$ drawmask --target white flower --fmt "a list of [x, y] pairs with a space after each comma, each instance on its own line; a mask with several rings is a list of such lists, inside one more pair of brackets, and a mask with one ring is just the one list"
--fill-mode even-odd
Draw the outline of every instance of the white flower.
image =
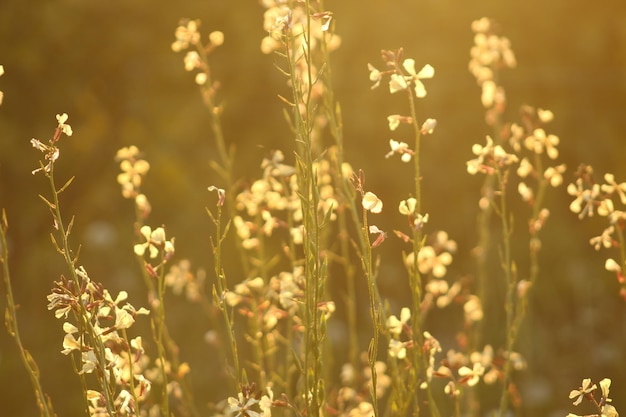
[[405, 307], [401, 309], [400, 318], [399, 320], [395, 315], [391, 315], [386, 321], [386, 325], [392, 335], [393, 335], [397, 338], [402, 332], [404, 325], [410, 320], [411, 316], [411, 312], [409, 308]]
[[371, 192], [367, 192], [362, 199], [362, 204], [364, 209], [369, 211], [373, 213], [379, 213], [382, 211], [383, 203], [375, 194]]
[[401, 160], [406, 163], [410, 161], [412, 157], [413, 151], [409, 148], [408, 143], [395, 141], [394, 139], [390, 139], [389, 142], [391, 151], [386, 154], [384, 158], [388, 158], [392, 156], [396, 153], [401, 154]]
[[428, 64], [423, 67], [417, 74], [415, 68], [415, 61], [412, 59], [405, 59], [402, 64], [403, 68], [411, 75], [407, 78], [414, 83], [414, 89], [417, 97], [420, 98], [425, 97], [427, 93], [421, 79], [428, 79], [433, 77], [435, 72], [433, 67]]

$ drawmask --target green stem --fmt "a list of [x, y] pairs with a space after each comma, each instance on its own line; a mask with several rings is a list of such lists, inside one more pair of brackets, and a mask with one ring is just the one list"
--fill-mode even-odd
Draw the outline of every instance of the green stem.
[[55, 415], [49, 398], [43, 390], [39, 377], [39, 369], [34, 359], [28, 351], [23, 346], [17, 321], [17, 311], [13, 295], [8, 262], [8, 255], [9, 257], [6, 235], [8, 224], [5, 212], [3, 208], [0, 229], [0, 245], [2, 252], [0, 255], [0, 262], [2, 265], [4, 282], [6, 287], [7, 292], [6, 296], [7, 300], [7, 307], [5, 315], [7, 329], [16, 342], [22, 362], [29, 376], [35, 395], [38, 408], [40, 412], [40, 416], [49, 417]]
[[[506, 203], [506, 181], [500, 170], [496, 168], [497, 181], [500, 186], [500, 202], [499, 213], [501, 220], [503, 249], [502, 258], [502, 265], [505, 276], [505, 280], [507, 287], [505, 301], [506, 325], [505, 336], [506, 334], [506, 354], [508, 355], [512, 350], [515, 337], [515, 333], [513, 328], [515, 312], [515, 298], [516, 279], [511, 252], [511, 226]], [[503, 417], [506, 412], [508, 404], [508, 392], [511, 375], [511, 363], [508, 356], [505, 362], [502, 379], [503, 389], [500, 401], [499, 416]]]

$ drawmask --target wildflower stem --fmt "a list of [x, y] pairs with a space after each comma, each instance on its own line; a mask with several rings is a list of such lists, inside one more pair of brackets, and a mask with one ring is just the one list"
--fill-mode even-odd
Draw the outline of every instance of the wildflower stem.
[[[321, 47], [324, 64], [324, 71], [322, 75], [322, 81], [325, 87], [323, 97], [327, 117], [331, 135], [337, 149], [334, 154], [335, 158], [336, 180], [351, 211], [354, 221], [358, 223], [354, 201], [354, 194], [351, 189], [347, 178], [343, 175], [344, 157], [343, 129], [340, 104], [336, 101], [332, 81], [332, 64], [325, 35], [321, 39]], [[346, 280], [346, 312], [349, 330], [349, 342], [348, 355], [350, 363], [355, 371], [360, 366], [359, 359], [359, 353], [356, 294], [355, 269], [350, 259], [350, 252], [346, 211], [339, 208], [338, 213], [339, 229], [342, 234], [340, 241], [340, 252]], [[358, 233], [360, 246], [364, 249], [362, 235]], [[325, 10], [324, 2], [320, 0], [319, 4], [320, 10]], [[356, 224], [359, 230], [360, 225]]]
[[[412, 330], [412, 338], [414, 344], [413, 355], [413, 365], [415, 368], [414, 381], [416, 394], [414, 415], [418, 417], [420, 409], [417, 395], [420, 375], [423, 371], [426, 379], [425, 371], [428, 367], [427, 358], [423, 355], [422, 348], [424, 342], [423, 337], [423, 321], [421, 304], [422, 302], [422, 278], [418, 266], [418, 255], [424, 244], [424, 239], [421, 228], [414, 228], [413, 233], [413, 252], [414, 252], [412, 273], [410, 278], [410, 282], [412, 297], [412, 309], [413, 313]], [[415, 136], [414, 151], [414, 170], [415, 184], [414, 197], [416, 201], [415, 208], [416, 213], [422, 213], [421, 204], [421, 155], [420, 151], [421, 145], [421, 130], [418, 124], [415, 100], [412, 89], [407, 89], [407, 94], [409, 101], [409, 105], [413, 128]], [[430, 410], [433, 417], [439, 417], [439, 410], [433, 398], [430, 381], [426, 381], [426, 391]]]
[[196, 47], [206, 75], [206, 82], [201, 86], [201, 90], [203, 101], [208, 109], [211, 120], [211, 125], [221, 162], [218, 166], [218, 172], [226, 183], [226, 186], [230, 188], [233, 184], [232, 175], [232, 171], [234, 159], [233, 149], [229, 150], [227, 148], [221, 122], [222, 107], [215, 102], [216, 85], [212, 79], [207, 50], [200, 40]]
[[[323, 393], [321, 389], [322, 350], [321, 343], [324, 335], [320, 325], [318, 306], [323, 291], [325, 278], [322, 272], [325, 268], [320, 255], [320, 227], [317, 210], [319, 203], [319, 193], [317, 188], [316, 173], [313, 168], [313, 147], [311, 133], [314, 127], [314, 113], [312, 107], [311, 95], [314, 84], [312, 69], [311, 40], [311, 6], [309, 0], [305, 0], [305, 8], [307, 23], [302, 34], [289, 33], [287, 41], [287, 59], [294, 106], [292, 108], [295, 122], [297, 173], [303, 214], [305, 266], [305, 291], [304, 320], [306, 336], [304, 350], [304, 384], [307, 416], [314, 417], [319, 415]], [[295, 48], [297, 35], [303, 37], [302, 49]]]
[[214, 271], [216, 276], [217, 290], [213, 286], [213, 296], [216, 304], [222, 315], [232, 355], [235, 379], [240, 387], [242, 384], [242, 377], [236, 340], [234, 332], [233, 323], [229, 315], [224, 297], [228, 287], [226, 277], [222, 265], [222, 244], [226, 236], [227, 230], [222, 231], [222, 205], [218, 205], [216, 217], [207, 208], [208, 213], [216, 227], [216, 238], [213, 247], [213, 255], [215, 264]]
[[502, 242], [503, 246], [501, 256], [502, 266], [505, 276], [505, 282], [507, 286], [505, 300], [506, 326], [505, 330], [506, 340], [506, 353], [507, 357], [504, 366], [502, 381], [503, 387], [500, 401], [499, 416], [504, 417], [508, 404], [508, 392], [512, 369], [509, 357], [512, 350], [515, 339], [515, 332], [513, 327], [515, 314], [515, 301], [516, 275], [515, 266], [512, 261], [511, 248], [511, 237], [512, 233], [511, 226], [512, 221], [507, 210], [506, 197], [506, 171], [504, 174], [500, 169], [496, 169], [497, 182], [500, 187], [499, 204], [499, 215], [501, 219], [502, 235]]
[[5, 322], [8, 331], [15, 341], [19, 351], [22, 362], [30, 378], [39, 411], [41, 417], [49, 417], [55, 415], [50, 399], [43, 390], [39, 377], [39, 369], [34, 359], [31, 355], [29, 351], [24, 348], [19, 331], [17, 319], [17, 308], [13, 296], [8, 259], [9, 255], [6, 236], [8, 225], [6, 214], [3, 208], [0, 223], [0, 260], [6, 291], [7, 307], [5, 313]]

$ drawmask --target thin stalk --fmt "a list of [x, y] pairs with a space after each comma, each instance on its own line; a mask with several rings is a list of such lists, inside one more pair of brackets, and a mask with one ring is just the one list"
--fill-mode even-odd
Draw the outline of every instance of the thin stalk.
[[[415, 368], [415, 376], [414, 385], [418, 385], [420, 373], [426, 378], [425, 370], [429, 367], [426, 356], [422, 353], [423, 339], [423, 320], [421, 306], [423, 294], [422, 293], [422, 279], [418, 264], [418, 255], [423, 246], [424, 238], [421, 229], [413, 227], [413, 249], [414, 255], [412, 272], [410, 280], [412, 299], [413, 320], [412, 323], [412, 339], [414, 344], [413, 355], [413, 365]], [[415, 212], [422, 215], [421, 166], [421, 130], [418, 124], [415, 100], [412, 89], [407, 89], [407, 93], [409, 101], [410, 115], [415, 136], [414, 149], [414, 174], [415, 182], [414, 197], [416, 201]], [[428, 380], [426, 391], [430, 410], [433, 417], [439, 417], [439, 411], [432, 395], [431, 385]], [[420, 408], [416, 388], [414, 415], [418, 417]]]
[[[156, 320], [153, 322], [155, 327], [155, 334], [154, 334], [159, 360], [159, 367], [161, 372], [162, 382], [162, 397], [161, 409], [164, 416], [168, 417], [171, 415], [169, 403], [168, 384], [168, 379], [166, 367], [166, 362], [167, 362], [164, 343], [165, 325], [165, 301], [164, 297], [165, 293], [165, 268], [161, 266], [157, 280], [157, 293], [159, 302]], [[165, 262], [165, 254], [162, 253], [161, 265], [163, 266]]]
[[222, 206], [218, 203], [217, 216], [214, 216], [207, 208], [207, 212], [213, 221], [216, 227], [216, 239], [213, 251], [215, 265], [214, 270], [216, 276], [217, 290], [213, 286], [213, 296], [216, 304], [222, 315], [223, 320], [232, 355], [235, 378], [239, 386], [243, 384], [236, 339], [233, 326], [232, 317], [229, 315], [224, 297], [228, 287], [226, 277], [222, 265], [222, 244], [225, 238], [225, 233], [222, 232]]
[[[512, 233], [509, 215], [507, 210], [506, 197], [506, 181], [501, 171], [496, 168], [497, 182], [500, 186], [500, 199], [499, 214], [501, 219], [503, 252], [502, 253], [502, 265], [507, 286], [505, 301], [506, 325], [505, 331], [506, 337], [506, 352], [510, 353], [513, 347], [514, 339], [513, 325], [515, 313], [515, 294], [516, 280], [511, 252], [511, 237]], [[502, 381], [503, 389], [500, 401], [499, 416], [504, 417], [508, 404], [508, 391], [511, 375], [511, 362], [507, 359], [505, 362]]]
[[3, 208], [0, 229], [0, 246], [2, 251], [0, 255], [0, 262], [2, 265], [3, 276], [6, 289], [7, 308], [5, 316], [7, 329], [16, 342], [22, 362], [28, 374], [31, 381], [41, 417], [50, 417], [55, 415], [50, 398], [45, 394], [39, 378], [39, 370], [36, 362], [29, 352], [24, 348], [20, 334], [17, 319], [17, 310], [13, 295], [8, 260], [9, 255], [6, 237], [6, 233], [8, 228], [8, 224], [5, 212]]
[[[313, 85], [311, 46], [311, 10], [309, 0], [305, 0], [305, 9], [307, 17], [305, 32], [295, 36], [303, 36], [305, 44], [302, 51], [297, 51], [290, 47], [294, 38], [292, 32], [287, 42], [287, 59], [292, 90], [296, 140], [297, 173], [299, 181], [305, 236], [304, 240], [306, 288], [304, 312], [304, 320], [306, 327], [306, 335], [304, 357], [305, 368], [304, 382], [305, 398], [307, 415], [313, 417], [318, 416], [320, 411], [320, 394], [321, 348], [320, 344], [322, 337], [317, 306], [320, 302], [324, 279], [320, 272], [320, 227], [317, 212], [319, 197], [316, 187], [316, 174], [313, 169], [312, 142], [311, 138], [313, 114], [311, 96]], [[302, 59], [305, 63], [307, 76], [306, 95], [302, 90], [302, 80], [297, 76], [296, 61]], [[304, 116], [300, 110], [299, 103], [304, 105]]]

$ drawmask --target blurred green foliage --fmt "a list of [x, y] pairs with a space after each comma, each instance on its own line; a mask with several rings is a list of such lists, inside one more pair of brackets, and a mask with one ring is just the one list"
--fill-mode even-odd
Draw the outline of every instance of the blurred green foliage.
[[[44, 385], [52, 397], [59, 415], [79, 415], [78, 387], [68, 358], [61, 355], [62, 326], [46, 308], [46, 294], [64, 269], [48, 238], [52, 218], [36, 195], [47, 191], [41, 177], [31, 175], [40, 155], [29, 144], [32, 136], [45, 141], [55, 128], [54, 114], [68, 112], [75, 135], [62, 143], [57, 178], [77, 177], [70, 189], [63, 194], [64, 212], [77, 215], [72, 241], [82, 245], [81, 260], [94, 280], [101, 281], [112, 291], [129, 290], [134, 306], [146, 304], [132, 254], [132, 204], [122, 199], [116, 181], [115, 151], [122, 146], [137, 145], [152, 165], [144, 190], [153, 204], [152, 225], [165, 224], [169, 234], [176, 237], [178, 257], [190, 257], [196, 266], [210, 268], [209, 223], [203, 208], [214, 200], [205, 187], [219, 182], [207, 163], [215, 154], [206, 112], [191, 75], [183, 70], [182, 56], [169, 50], [180, 17], [200, 18], [203, 31], [222, 30], [227, 40], [213, 55], [213, 76], [221, 82], [225, 135], [237, 148], [236, 176], [251, 179], [260, 174], [259, 162], [273, 149], [282, 149], [289, 159], [294, 147], [276, 94], [286, 93], [285, 81], [273, 66], [277, 58], [260, 53], [263, 9], [255, 2], [220, 0], [152, 1], [5, 0], [0, 3], [0, 61], [6, 72], [0, 81], [5, 100], [0, 109], [0, 203], [9, 216], [11, 265], [24, 341], [40, 365]], [[435, 135], [424, 140], [423, 167], [424, 205], [431, 214], [431, 227], [445, 229], [460, 245], [450, 274], [470, 274], [473, 264], [468, 254], [476, 242], [474, 222], [480, 181], [465, 174], [465, 161], [471, 158], [471, 144], [483, 142], [486, 129], [477, 86], [466, 69], [472, 40], [470, 21], [487, 15], [500, 23], [518, 58], [518, 68], [502, 74], [509, 102], [507, 120], [516, 120], [519, 105], [528, 104], [553, 110], [556, 116], [548, 129], [561, 137], [561, 159], [568, 164], [567, 182], [580, 161], [594, 165], [598, 174], [613, 172], [618, 180], [626, 180], [626, 117], [626, 2], [614, 0], [601, 3], [569, 0], [511, 2], [492, 0], [367, 0], [327, 2], [343, 41], [333, 60], [336, 94], [343, 107], [347, 160], [365, 171], [369, 188], [376, 191], [393, 213], [396, 201], [406, 198], [411, 168], [383, 158], [388, 146], [387, 114], [403, 113], [403, 102], [381, 90], [370, 91], [366, 63], [380, 64], [379, 50], [402, 47], [420, 66], [429, 62], [437, 71], [434, 79], [427, 81], [428, 97], [419, 102], [418, 114], [439, 120]], [[531, 366], [518, 380], [525, 402], [524, 415], [564, 415], [570, 409], [567, 394], [585, 377], [612, 377], [616, 409], [626, 409], [622, 393], [626, 391], [626, 326], [624, 302], [618, 299], [615, 278], [603, 269], [604, 258], [587, 243], [604, 228], [598, 219], [580, 223], [567, 208], [570, 200], [563, 187], [555, 191], [542, 251], [543, 267], [519, 347]], [[173, 298], [168, 317], [176, 323], [183, 359], [189, 360], [200, 403], [225, 399], [216, 365], [202, 336], [211, 325], [198, 317], [199, 311]], [[3, 416], [32, 416], [36, 409], [28, 381], [7, 332], [0, 332], [0, 401]], [[400, 266], [399, 245], [391, 239], [382, 249], [381, 283], [384, 294], [400, 306], [406, 286]], [[485, 305], [488, 322], [497, 326], [498, 306]], [[381, 229], [397, 228], [391, 216], [379, 220]], [[236, 260], [232, 258], [230, 278], [237, 281]], [[445, 316], [433, 326], [445, 327]]]

